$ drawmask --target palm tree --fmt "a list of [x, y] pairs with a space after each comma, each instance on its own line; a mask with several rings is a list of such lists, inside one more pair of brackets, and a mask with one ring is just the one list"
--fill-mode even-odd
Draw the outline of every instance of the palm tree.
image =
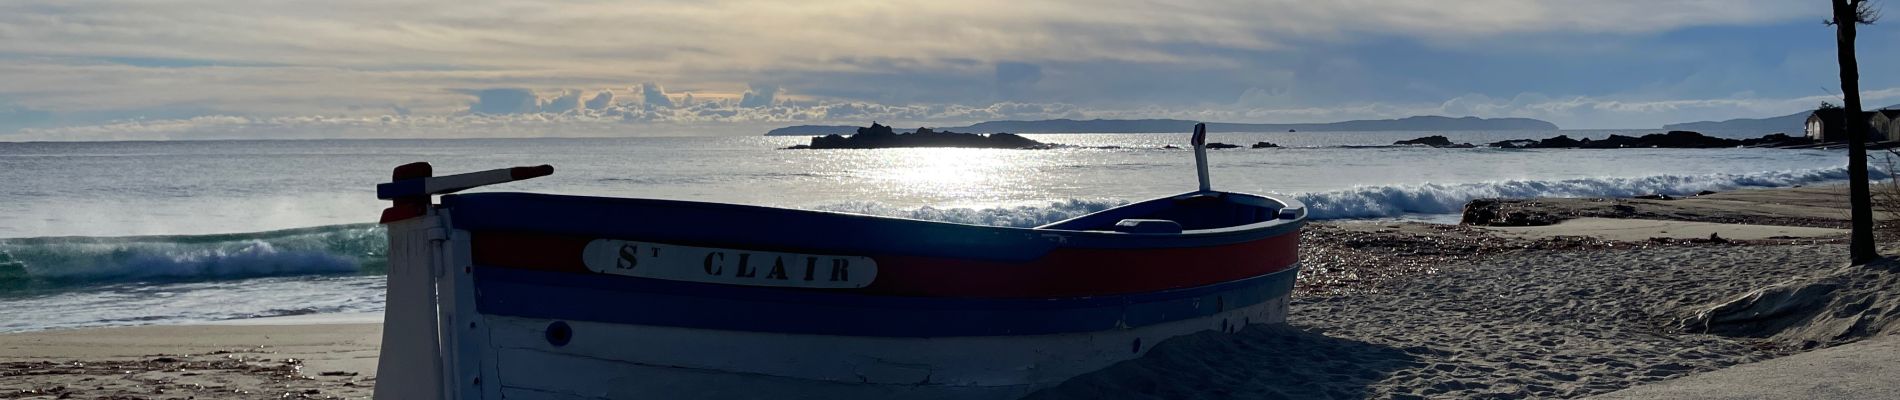
[[1869, 187], [1866, 154], [1866, 124], [1862, 117], [1855, 46], [1856, 25], [1870, 25], [1880, 17], [1867, 0], [1831, 0], [1833, 17], [1823, 23], [1837, 28], [1837, 52], [1844, 103], [1841, 126], [1848, 139], [1849, 149], [1850, 198], [1852, 226], [1850, 249], [1850, 261], [1856, 265], [1869, 263], [1880, 257], [1874, 245], [1872, 207]]

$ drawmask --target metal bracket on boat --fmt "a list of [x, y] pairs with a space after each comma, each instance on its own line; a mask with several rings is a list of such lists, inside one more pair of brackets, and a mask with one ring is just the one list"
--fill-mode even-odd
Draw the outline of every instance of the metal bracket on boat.
[[551, 175], [555, 171], [551, 165], [546, 165], [506, 168], [436, 177], [432, 175], [432, 166], [425, 162], [417, 162], [395, 167], [391, 182], [379, 184], [377, 188], [378, 199], [391, 200], [396, 204], [383, 212], [381, 223], [387, 223], [424, 215], [430, 203], [430, 196], [451, 193], [473, 188]]

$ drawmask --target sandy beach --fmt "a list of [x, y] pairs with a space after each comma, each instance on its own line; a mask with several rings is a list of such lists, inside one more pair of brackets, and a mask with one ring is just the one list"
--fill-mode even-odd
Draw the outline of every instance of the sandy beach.
[[[1514, 201], [1521, 213], [1555, 216], [1547, 226], [1491, 227], [1342, 223], [1314, 227], [1318, 259], [1306, 260], [1316, 279], [1341, 276], [1372, 277], [1370, 285], [1306, 285], [1310, 290], [1294, 298], [1289, 325], [1246, 330], [1238, 340], [1207, 334], [1166, 343], [1149, 356], [1077, 379], [1036, 396], [1047, 399], [1116, 398], [1286, 398], [1571, 398], [1584, 397], [1803, 352], [1824, 344], [1786, 334], [1755, 337], [1696, 333], [1681, 323], [1688, 314], [1798, 276], [1828, 275], [1843, 268], [1845, 211], [1840, 186], [1742, 191], [1675, 200], [1603, 199], [1538, 199]], [[1879, 296], [1862, 296], [1855, 307], [1826, 310], [1859, 323], [1884, 319]], [[1858, 331], [1850, 327], [1827, 337], [1840, 344], [1878, 333], [1883, 322]], [[1862, 283], [1892, 284], [1892, 270], [1862, 270]], [[1333, 242], [1326, 239], [1342, 231], [1368, 233]], [[1379, 262], [1351, 261], [1369, 250]], [[1771, 209], [1798, 209], [1792, 214], [1760, 214]], [[1326, 256], [1330, 253], [1347, 253], [1345, 261]]]
[[271, 323], [254, 325], [145, 326], [62, 330], [0, 335], [0, 399], [199, 399], [368, 398], [371, 394], [382, 325], [373, 323]]
[[[1687, 245], [1633, 250], [1543, 251], [1497, 256], [1481, 262], [1447, 266], [1435, 274], [1388, 282], [1377, 290], [1346, 294], [1313, 294], [1295, 299], [1289, 327], [1246, 330], [1237, 340], [1208, 335], [1167, 343], [1142, 359], [1075, 380], [1039, 396], [1046, 399], [1121, 398], [1567, 398], [1606, 393], [1631, 386], [1789, 354], [1791, 350], [1766, 341], [1674, 333], [1670, 321], [1678, 307], [1718, 300], [1781, 279], [1787, 269], [1832, 268], [1841, 245]], [[1172, 382], [1205, 382], [1185, 386]]]
[[[1163, 342], [1148, 356], [1093, 373], [1031, 396], [1042, 399], [1131, 398], [1176, 399], [1257, 398], [1572, 398], [1608, 393], [1644, 384], [1800, 353], [1809, 347], [1767, 337], [1737, 337], [1684, 331], [1679, 322], [1688, 312], [1800, 274], [1839, 268], [1845, 255], [1841, 231], [1831, 224], [1845, 214], [1818, 208], [1800, 212], [1798, 218], [1750, 214], [1783, 202], [1821, 204], [1834, 193], [1824, 187], [1773, 191], [1752, 191], [1682, 200], [1539, 199], [1540, 206], [1518, 205], [1517, 211], [1562, 215], [1561, 223], [1531, 227], [1484, 227], [1414, 223], [1333, 222], [1312, 224], [1304, 241], [1302, 274], [1288, 326], [1255, 326], [1235, 336], [1207, 333]], [[153, 326], [0, 334], [0, 399], [105, 398], [132, 399], [367, 398], [371, 389], [380, 328], [378, 324], [293, 321], [264, 325]], [[1593, 209], [1618, 210], [1615, 205], [1633, 205], [1619, 214], [1594, 214]]]

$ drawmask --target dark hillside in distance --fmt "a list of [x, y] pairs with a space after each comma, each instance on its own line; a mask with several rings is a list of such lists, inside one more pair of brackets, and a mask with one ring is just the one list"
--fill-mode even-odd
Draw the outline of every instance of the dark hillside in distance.
[[1811, 111], [1803, 111], [1798, 113], [1778, 117], [1760, 118], [1741, 118], [1722, 121], [1704, 121], [1663, 125], [1663, 129], [1670, 130], [1716, 131], [1739, 132], [1802, 132], [1805, 122]]
[[[1211, 132], [1348, 131], [1477, 131], [1500, 130], [1558, 130], [1557, 125], [1544, 121], [1525, 118], [1496, 118], [1424, 116], [1416, 116], [1398, 119], [1376, 120], [1357, 120], [1326, 123], [1280, 124], [1229, 123], [1207, 123], [1207, 129]], [[1089, 120], [1054, 119], [1033, 121], [989, 121], [962, 127], [944, 127], [939, 129], [959, 132], [988, 133], [1175, 133], [1188, 131], [1197, 121], [1168, 119], [1107, 120], [1103, 119]], [[853, 126], [800, 125], [771, 130], [766, 136], [809, 136], [833, 134], [850, 134], [859, 127]]]
[[[1742, 118], [1719, 121], [1703, 121], [1663, 125], [1663, 130], [1682, 130], [1745, 133], [1750, 134], [1783, 133], [1797, 134], [1803, 132], [1805, 123], [1812, 110], [1806, 110], [1783, 116], [1762, 118]], [[1900, 108], [1900, 104], [1882, 108]]]

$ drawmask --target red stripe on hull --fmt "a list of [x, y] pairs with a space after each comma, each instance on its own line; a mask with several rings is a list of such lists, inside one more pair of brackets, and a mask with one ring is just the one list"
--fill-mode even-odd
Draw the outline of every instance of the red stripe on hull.
[[897, 256], [873, 256], [880, 266], [878, 279], [864, 290], [884, 294], [945, 297], [1070, 297], [1147, 292], [1200, 286], [1237, 280], [1285, 270], [1297, 263], [1298, 231], [1245, 243], [1196, 248], [1110, 249], [1057, 248], [1040, 260], [1019, 263]]
[[[861, 294], [942, 297], [1051, 298], [1137, 293], [1202, 286], [1248, 278], [1286, 270], [1298, 262], [1299, 230], [1282, 235], [1241, 243], [1207, 247], [1134, 249], [1056, 248], [1039, 260], [1020, 262], [1007, 262], [875, 254], [847, 254], [870, 257], [878, 263], [878, 278], [870, 286], [848, 292]], [[475, 232], [472, 236], [472, 255], [475, 263], [492, 266], [583, 273], [590, 273], [581, 257], [584, 247], [595, 238], [502, 232]], [[805, 252], [798, 249], [751, 249], [712, 244], [674, 243], [671, 244], [731, 248], [738, 250]], [[836, 289], [793, 289], [798, 290], [832, 290]]]

